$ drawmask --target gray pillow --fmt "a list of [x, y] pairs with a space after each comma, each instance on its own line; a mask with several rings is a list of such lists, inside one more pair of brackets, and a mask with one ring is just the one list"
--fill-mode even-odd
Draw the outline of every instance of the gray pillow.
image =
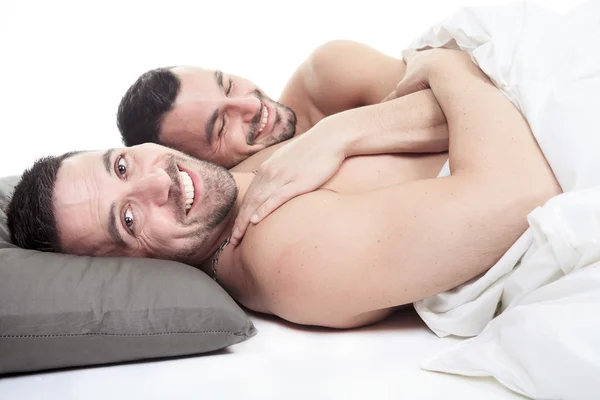
[[83, 257], [24, 250], [11, 244], [3, 210], [19, 177], [0, 178], [0, 374], [36, 371], [68, 367], [87, 366], [164, 357], [199, 354], [224, 348], [243, 341], [255, 335], [257, 331], [248, 316], [226, 292], [202, 271], [180, 263], [140, 258], [107, 258]]

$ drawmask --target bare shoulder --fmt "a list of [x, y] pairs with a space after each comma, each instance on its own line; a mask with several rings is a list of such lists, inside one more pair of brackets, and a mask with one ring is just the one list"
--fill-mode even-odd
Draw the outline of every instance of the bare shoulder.
[[378, 103], [390, 93], [404, 75], [405, 65], [401, 59], [386, 54], [372, 47], [362, 43], [346, 40], [337, 40], [326, 43], [315, 50], [308, 59], [309, 69], [306, 81], [308, 91], [319, 108], [328, 115], [366, 105]]
[[279, 149], [287, 144], [292, 142], [298, 138], [294, 137], [287, 140], [268, 147], [252, 155], [230, 169], [231, 172], [244, 173], [249, 173], [257, 169], [275, 153]]
[[378, 103], [392, 91], [404, 74], [406, 64], [400, 59], [386, 54], [370, 46], [359, 42], [348, 40], [336, 40], [327, 42], [316, 48], [296, 71], [286, 86], [281, 97], [281, 101], [295, 109], [297, 108], [310, 117], [313, 124], [321, 118], [356, 107]]
[[387, 62], [398, 65], [401, 60], [386, 54], [366, 44], [350, 40], [333, 40], [325, 43], [318, 47], [312, 52], [307, 61], [312, 73], [312, 78], [321, 79], [328, 78], [334, 78], [336, 74], [340, 73], [344, 74], [353, 73], [356, 69], [364, 71], [367, 68], [374, 62], [378, 64]]
[[391, 314], [392, 308], [373, 311], [369, 309], [357, 309], [352, 301], [347, 301], [349, 280], [339, 279], [338, 274], [343, 273], [345, 258], [339, 257], [353, 244], [346, 242], [343, 232], [347, 232], [350, 222], [335, 211], [342, 207], [347, 207], [349, 196], [326, 190], [318, 190], [293, 199], [282, 206], [259, 224], [250, 228], [243, 239], [240, 258], [245, 270], [249, 271], [261, 304], [269, 312], [294, 323], [341, 328], [357, 327], [378, 321]]

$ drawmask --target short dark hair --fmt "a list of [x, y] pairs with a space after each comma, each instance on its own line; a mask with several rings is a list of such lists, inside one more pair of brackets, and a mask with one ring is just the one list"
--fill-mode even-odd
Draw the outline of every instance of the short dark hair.
[[81, 152], [71, 152], [58, 156], [48, 156], [37, 159], [32, 167], [24, 171], [10, 198], [6, 209], [7, 221], [12, 243], [22, 248], [50, 252], [61, 252], [61, 248], [54, 207], [54, 189], [59, 169], [64, 160]]
[[160, 144], [159, 137], [160, 125], [164, 116], [172, 107], [179, 92], [181, 85], [179, 78], [173, 73], [170, 68], [159, 68], [148, 71], [141, 75], [129, 88], [121, 100], [117, 113], [117, 125], [120, 132], [125, 146], [132, 146], [148, 142]]

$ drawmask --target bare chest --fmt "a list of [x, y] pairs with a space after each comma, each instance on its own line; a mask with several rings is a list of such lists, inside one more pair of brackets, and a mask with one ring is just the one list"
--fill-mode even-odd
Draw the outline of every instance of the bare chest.
[[[447, 153], [438, 153], [436, 154], [394, 154], [359, 156], [346, 159], [337, 172], [321, 189], [328, 190], [344, 194], [354, 194], [373, 190], [413, 180], [428, 179], [436, 177], [447, 159]], [[236, 172], [250, 172], [260, 167], [282, 144], [267, 149], [249, 158], [235, 168]]]
[[[409, 154], [362, 156], [350, 158], [344, 161], [337, 173], [324, 185], [319, 190], [328, 190], [343, 194], [355, 194], [369, 191], [414, 180], [435, 178], [447, 159], [447, 153], [438, 154]], [[241, 253], [228, 248], [223, 254], [221, 267], [226, 289], [240, 302], [251, 309], [261, 312], [269, 312], [268, 294], [271, 290], [268, 283], [269, 279], [259, 279], [264, 275], [263, 266], [260, 262], [256, 265], [242, 261]], [[268, 159], [267, 151], [272, 154], [273, 149], [268, 149], [255, 157], [251, 157], [237, 167], [238, 171], [243, 172], [250, 171], [259, 167], [261, 163]], [[270, 245], [267, 243], [259, 243], [259, 245]]]

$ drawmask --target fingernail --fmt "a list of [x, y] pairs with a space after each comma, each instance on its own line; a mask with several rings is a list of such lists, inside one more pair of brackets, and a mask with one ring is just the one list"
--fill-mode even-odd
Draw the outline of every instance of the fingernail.
[[253, 223], [257, 223], [258, 221], [258, 217], [255, 213], [250, 219], [251, 222]]

